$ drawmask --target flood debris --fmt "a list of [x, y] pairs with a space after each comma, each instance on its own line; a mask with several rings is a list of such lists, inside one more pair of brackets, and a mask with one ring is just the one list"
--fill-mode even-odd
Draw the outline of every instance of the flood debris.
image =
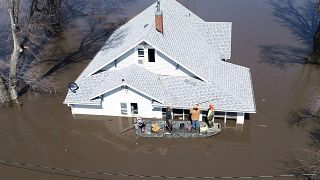
[[264, 124], [256, 124], [257, 127], [267, 128], [268, 126]]

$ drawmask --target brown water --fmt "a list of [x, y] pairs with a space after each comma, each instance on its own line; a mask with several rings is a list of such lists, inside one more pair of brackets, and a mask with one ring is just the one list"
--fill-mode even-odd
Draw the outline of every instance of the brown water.
[[[300, 150], [305, 147], [309, 140], [307, 132], [303, 129], [290, 127], [286, 120], [289, 111], [307, 107], [320, 84], [319, 79], [320, 74], [319, 67], [301, 64], [302, 60], [301, 56], [311, 48], [306, 45], [309, 40], [299, 32], [299, 26], [285, 26], [279, 22], [273, 13], [276, 6], [282, 6], [285, 1], [279, 1], [273, 6], [270, 1], [252, 0], [180, 0], [184, 5], [207, 21], [233, 21], [232, 48], [232, 58], [231, 62], [251, 68], [257, 108], [257, 114], [252, 114], [242, 127], [235, 128], [234, 122], [229, 122], [221, 134], [211, 138], [203, 139], [180, 139], [176, 140], [152, 139], [137, 140], [132, 130], [121, 134], [120, 131], [129, 126], [133, 119], [104, 117], [83, 117], [75, 119], [66, 105], [62, 105], [66, 92], [66, 84], [75, 79], [89, 61], [73, 61], [54, 73], [61, 89], [56, 96], [40, 96], [30, 93], [22, 97], [23, 106], [19, 108], [15, 107], [0, 109], [0, 159], [25, 162], [56, 167], [82, 170], [152, 175], [187, 176], [233, 176], [272, 175], [284, 173], [287, 169], [285, 164], [291, 153], [299, 154]], [[47, 47], [48, 51], [64, 54], [68, 54], [78, 50], [79, 44], [90, 29], [88, 21], [85, 17], [75, 17], [69, 23], [72, 28], [68, 28]], [[0, 179], [81, 179], [76, 177], [31, 171], [0, 165]], [[108, 27], [110, 22], [116, 22], [120, 18], [134, 16], [152, 3], [144, 0], [120, 2], [121, 9], [105, 16], [99, 22], [104, 28]], [[136, 179], [134, 178], [99, 176], [88, 176], [109, 179]], [[306, 7], [301, 0], [296, 6]], [[101, 46], [102, 40], [96, 46]]]

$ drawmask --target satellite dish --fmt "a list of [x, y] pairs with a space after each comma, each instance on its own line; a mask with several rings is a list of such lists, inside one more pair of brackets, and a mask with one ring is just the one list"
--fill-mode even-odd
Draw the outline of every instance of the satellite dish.
[[80, 89], [79, 88], [79, 86], [74, 82], [72, 82], [68, 84], [68, 87], [71, 92], [76, 93], [76, 90]]

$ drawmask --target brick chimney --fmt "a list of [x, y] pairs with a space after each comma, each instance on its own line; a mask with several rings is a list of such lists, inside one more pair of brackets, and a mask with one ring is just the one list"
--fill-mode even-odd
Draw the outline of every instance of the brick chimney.
[[163, 13], [160, 9], [160, 1], [158, 1], [157, 4], [157, 10], [155, 14], [155, 22], [156, 30], [161, 33], [163, 33]]

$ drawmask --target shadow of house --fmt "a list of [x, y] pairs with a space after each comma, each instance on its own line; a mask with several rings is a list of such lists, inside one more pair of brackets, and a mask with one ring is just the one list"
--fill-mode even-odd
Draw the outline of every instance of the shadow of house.
[[316, 5], [314, 1], [310, 0], [303, 1], [293, 0], [272, 0], [269, 2], [273, 9], [273, 13], [276, 18], [276, 22], [289, 29], [296, 38], [296, 40], [302, 44], [302, 47], [296, 47], [289, 45], [283, 44], [279, 44], [263, 45], [259, 46], [262, 62], [281, 68], [286, 68], [287, 65], [296, 63], [301, 64], [305, 62], [304, 58], [312, 51], [313, 47], [313, 38], [317, 29], [319, 18], [317, 14]]

